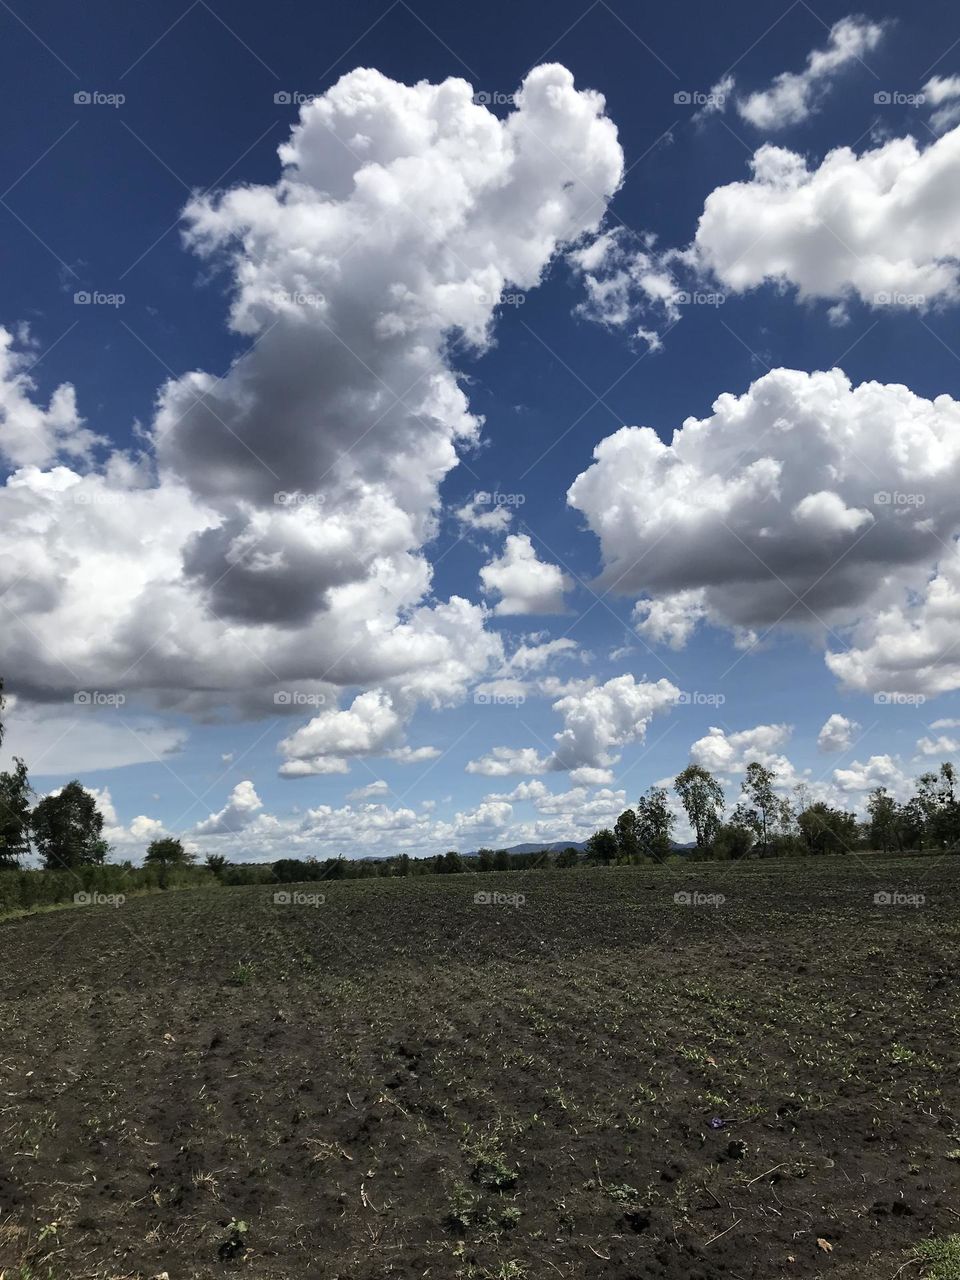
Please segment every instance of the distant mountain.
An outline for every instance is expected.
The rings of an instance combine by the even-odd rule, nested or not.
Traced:
[[[506,852],[512,854],[524,854],[544,851],[559,852],[572,847],[579,853],[585,853],[587,846],[586,842],[579,842],[571,840],[535,843],[523,843],[512,846],[506,848]],[[673,842],[671,846],[674,851],[679,853],[691,850],[696,848],[695,841],[682,844]],[[465,857],[477,857],[477,851],[472,851],[461,855]]]

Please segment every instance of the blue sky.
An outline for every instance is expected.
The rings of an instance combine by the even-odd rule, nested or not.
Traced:
[[[784,783],[859,809],[872,785],[904,792],[915,773],[953,752],[960,668],[950,647],[960,611],[954,535],[960,519],[956,317],[960,164],[960,25],[947,4],[738,6],[635,7],[614,3],[456,9],[434,3],[358,4],[343,10],[198,0],[116,12],[103,3],[3,7],[3,280],[0,320],[7,336],[0,371],[1,670],[11,695],[6,752],[24,754],[41,791],[78,776],[102,796],[116,850],[135,857],[160,830],[237,858],[446,848],[582,837],[693,757],[719,772],[734,799],[747,759],[773,762]]]

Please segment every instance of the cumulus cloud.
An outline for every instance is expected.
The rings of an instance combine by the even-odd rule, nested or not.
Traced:
[[[960,688],[960,653],[956,644],[960,621],[960,548],[953,544],[924,584],[860,618],[847,648],[826,654],[827,667],[849,688],[864,691],[881,691],[932,696]]]
[[[855,761],[849,767],[834,770],[833,779],[837,787],[844,793],[867,792],[883,786],[900,798],[905,795],[909,788],[909,782],[898,762],[888,754],[871,756],[866,762]]]
[[[55,390],[45,408],[35,403],[36,385],[29,372],[34,360],[34,346],[27,331],[21,331],[19,345],[15,334],[0,326],[0,460],[14,467],[46,465],[61,454],[83,462],[89,461],[94,447],[105,441],[86,427],[77,410],[75,390],[71,384],[63,384]]]
[[[960,130],[954,128],[924,147],[911,137],[891,139],[860,154],[846,146],[831,150],[819,165],[811,167],[801,154],[769,144],[758,149],[751,160],[752,178],[716,188],[706,199],[690,257],[732,292],[741,293],[766,283],[796,289],[800,298],[841,300],[855,295],[870,306],[896,306],[917,309],[957,299],[960,226],[954,216],[955,194],[960,176]]]
[[[572,681],[551,707],[562,717],[563,729],[554,735],[555,748],[550,756],[543,757],[533,748],[496,747],[485,756],[467,763],[467,771],[492,776],[570,772],[572,781],[583,784],[602,783],[611,781],[610,767],[619,761],[619,748],[643,739],[652,717],[675,706],[681,691],[664,678],[655,683],[637,682],[631,674],[624,674],[599,685],[589,681]]]
[[[827,720],[819,731],[817,742],[820,751],[826,753],[834,753],[848,750],[852,745],[854,736],[861,727],[858,723],[838,713],[834,713]]]
[[[815,111],[832,81],[840,71],[854,61],[859,60],[877,46],[884,33],[884,26],[854,16],[837,21],[830,30],[826,47],[812,51],[808,56],[804,70],[800,73],[786,72],[778,75],[767,89],[755,92],[736,102],[739,115],[760,130],[776,130],[803,122]]]
[[[483,501],[476,497],[457,509],[455,514],[462,528],[480,533],[493,534],[505,533],[511,523],[513,512],[507,504]],[[485,494],[480,496],[486,498],[490,496]]]
[[[743,772],[749,763],[756,761],[769,768],[786,771],[792,775],[794,769],[778,750],[790,739],[792,726],[784,724],[769,724],[729,733],[720,727],[710,727],[707,735],[693,743],[690,749],[690,760],[710,771],[725,774]]]
[[[960,742],[956,738],[941,733],[935,738],[928,736],[921,737],[917,743],[917,748],[921,755],[946,757],[960,750]]]
[[[532,775],[544,773],[547,769],[547,761],[533,748],[515,748],[507,746],[496,746],[487,754],[477,759],[469,761],[466,766],[466,772],[491,777],[503,777],[513,775]]]
[[[570,589],[571,581],[556,565],[540,560],[529,536],[522,534],[507,536],[502,555],[481,568],[480,573],[484,591],[501,597],[493,610],[497,615],[554,614],[564,612],[563,592]]]
[[[504,119],[474,101],[472,87],[460,79],[406,87],[373,70],[353,71],[308,105],[280,151],[282,174],[273,185],[244,185],[191,199],[185,212],[185,242],[206,264],[223,266],[232,291],[230,326],[247,348],[221,377],[196,369],[163,385],[143,455],[110,454],[96,473],[78,465],[93,444],[66,388],[26,427],[29,376],[6,340],[0,362],[4,453],[20,466],[0,493],[0,592],[6,612],[0,634],[0,663],[10,683],[27,697],[58,698],[81,688],[124,688],[202,715],[223,707],[258,713],[273,711],[275,692],[379,689],[407,714],[420,698],[442,706],[503,658],[500,638],[485,629],[486,611],[462,599],[432,600],[432,570],[424,550],[438,526],[440,485],[481,432],[452,363],[451,334],[477,352],[491,341],[497,299],[505,286],[533,290],[557,252],[596,231],[622,175],[622,152],[600,95],[575,88],[571,74],[555,64],[531,70]],[[347,758],[330,743],[311,756],[297,739],[287,771],[311,771]]]
[[[606,587],[645,596],[635,615],[642,635],[681,646],[701,618],[746,633],[783,624],[825,634],[828,627],[861,625],[859,645],[827,657],[832,668],[851,686],[899,689],[909,673],[890,684],[892,666],[929,666],[928,681],[953,688],[960,660],[932,669],[948,648],[947,637],[960,603],[960,559],[949,549],[923,603],[916,600],[960,524],[960,404],[946,395],[927,401],[903,386],[867,383],[854,387],[840,370],[813,374],[777,368],[757,381],[741,396],[721,395],[707,419],[688,419],[665,444],[652,428],[624,427],[595,447],[593,465],[575,480],[567,496],[600,538]],[[917,630],[925,635],[926,654],[917,638]]]
[[[402,731],[403,720],[389,694],[382,690],[369,690],[357,696],[347,710],[330,709],[323,711],[278,744],[285,761],[280,769],[281,776],[290,777],[349,772],[349,758],[383,753],[393,745]]]
[[[239,832],[250,826],[263,806],[251,780],[245,780],[236,784],[223,808],[197,824],[195,831],[197,836],[231,834]]]
[[[928,104],[936,108],[931,115],[930,126],[935,133],[943,133],[960,123],[960,75],[952,75],[948,77],[934,76],[924,85],[922,91]]]

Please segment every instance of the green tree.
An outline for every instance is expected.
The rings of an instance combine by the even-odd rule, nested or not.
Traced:
[[[663,861],[670,854],[672,833],[676,819],[669,806],[668,794],[665,788],[651,787],[638,802],[636,811],[637,819],[637,837],[641,853],[657,862]]]
[[[854,815],[845,811],[833,808],[824,802],[819,801],[805,807],[796,818],[800,833],[809,852],[816,854],[847,852],[854,848],[857,840],[857,823]]]
[[[788,820],[790,811],[786,802],[777,796],[775,789],[776,775],[772,770],[755,761],[748,764],[741,790],[743,798],[737,808],[734,818],[738,825],[745,826],[753,832],[762,857],[769,852],[772,836]]]
[[[634,861],[640,853],[640,846],[637,833],[637,813],[632,809],[627,809],[618,818],[614,828],[614,834],[617,841],[619,860],[626,863]]]
[[[714,857],[721,860],[738,860],[748,855],[754,843],[755,837],[751,829],[734,819],[720,827],[716,835],[713,847]]]
[[[879,786],[870,794],[867,805],[868,820],[867,827],[867,836],[871,846],[884,852],[903,849],[904,817],[901,807],[889,793],[885,787]]]
[[[220,854],[209,854],[205,860],[205,866],[219,878],[224,870],[227,864],[225,856]]]
[[[555,864],[558,868],[567,868],[576,866],[579,861],[580,856],[576,848],[568,846],[557,854]]]
[[[17,867],[21,858],[29,852],[30,842],[30,810],[33,791],[28,780],[26,765],[22,759],[15,757],[13,771],[0,772],[0,867]]]
[[[724,804],[724,793],[721,785],[708,771],[698,764],[690,764],[675,779],[674,788],[681,801],[695,835],[698,852],[710,851],[722,823]]]
[[[34,808],[31,817],[32,834],[46,869],[60,869],[103,863],[109,847],[102,837],[104,818],[97,807],[96,800],[77,780],[73,780],[56,793],[44,797]]]
[[[149,844],[145,857],[145,863],[152,865],[188,865],[194,861],[194,856],[185,849],[180,839],[170,836],[156,839]],[[221,867],[225,860],[221,859]]]
[[[619,850],[618,842],[613,832],[609,829],[604,828],[595,833],[586,841],[586,850],[587,856],[590,861],[608,865],[616,861]]]

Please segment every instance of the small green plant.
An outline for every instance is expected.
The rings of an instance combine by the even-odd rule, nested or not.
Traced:
[[[914,1250],[914,1260],[921,1262],[921,1274],[925,1280],[960,1280],[960,1235],[954,1235],[941,1239],[931,1239],[923,1242]]]
[[[227,1234],[218,1247],[218,1255],[221,1260],[229,1260],[241,1256],[247,1249],[247,1238],[248,1226],[245,1221],[233,1219],[227,1224]]]
[[[244,986],[250,983],[254,975],[254,968],[252,964],[240,962],[236,965],[229,978],[231,985],[238,986]]]

